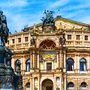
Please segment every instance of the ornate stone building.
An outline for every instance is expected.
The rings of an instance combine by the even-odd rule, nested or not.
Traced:
[[[43,23],[38,24],[31,27],[25,28],[19,33],[15,32],[14,34],[10,34],[8,38],[8,43],[5,45],[10,49],[11,49],[14,54],[12,57],[12,61],[11,64],[14,69],[15,73],[17,70],[17,63],[18,61],[21,62],[21,71],[23,78],[23,84],[24,90],[90,90],[90,31],[89,29],[90,25],[89,25],[75,21],[63,18],[61,16],[57,16],[54,20],[52,15],[53,13],[54,12],[45,11],[44,13],[46,14],[46,18],[43,17],[42,19]]]

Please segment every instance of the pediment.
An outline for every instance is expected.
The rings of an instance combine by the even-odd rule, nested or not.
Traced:
[[[68,30],[73,29],[73,30],[76,29],[78,30],[78,29],[82,30],[86,30],[90,29],[90,25],[83,23],[75,21],[68,19],[60,17],[57,17],[53,20],[55,20],[55,23],[56,29],[68,29],[66,30],[70,29]],[[26,30],[25,31],[36,29],[37,30],[42,30],[42,27],[43,23],[41,23],[30,27]]]
[[[64,18],[60,17],[56,17],[58,18],[55,18],[55,25],[57,29],[88,29],[90,26],[87,24],[86,24],[79,22],[71,20]]]

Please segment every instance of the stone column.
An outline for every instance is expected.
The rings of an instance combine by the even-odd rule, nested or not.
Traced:
[[[78,74],[80,70],[80,63],[79,56],[77,56],[78,60]]]
[[[11,45],[11,41],[12,41],[10,36],[9,39],[9,49]]]
[[[73,32],[73,46],[75,46],[75,32]]]
[[[37,53],[35,51],[34,56],[34,68],[37,68]]]
[[[56,77],[54,77],[54,84],[53,82],[54,86],[54,89],[52,90],[56,90]]]
[[[30,90],[34,90],[33,89],[32,77],[30,77]]]
[[[40,75],[38,78],[38,90],[40,90]]]
[[[16,50],[17,39],[16,35],[15,38],[15,48]]]
[[[89,58],[89,54],[87,60],[87,66],[86,64],[87,68],[88,70],[89,68],[89,61],[90,63]]]
[[[76,72],[78,72],[79,74],[80,68],[80,62],[78,54],[76,54]]]
[[[60,76],[60,90],[62,90],[62,80]]]
[[[75,54],[74,61],[75,59],[74,64],[74,71],[76,68],[76,56]]]
[[[30,68],[33,68],[33,61],[32,52],[31,50],[30,55],[31,63]]]
[[[82,46],[84,46],[84,32],[82,32]]]
[[[23,35],[22,33],[21,40],[21,46],[23,49]]]
[[[58,50],[57,52],[57,68],[59,68],[59,61],[58,54]]]
[[[40,68],[39,61],[39,52],[37,52],[37,68]]]
[[[67,90],[67,86],[66,81],[67,83],[66,79],[66,75],[65,74],[64,81],[64,90]]]
[[[33,68],[35,68],[35,51],[33,51]]]
[[[33,84],[33,89],[31,90],[34,90],[35,83],[34,82],[34,76],[33,78],[33,82],[32,86]]]
[[[42,90],[42,83],[40,81],[40,90]]]
[[[62,51],[60,49],[60,67],[62,67]]]
[[[25,63],[24,56],[22,56],[23,64],[23,70],[25,70]]]
[[[30,32],[29,35],[29,40],[28,38],[29,45],[29,49],[30,47],[30,39],[31,41]]]
[[[21,74],[23,74],[23,64],[26,62],[24,61],[23,63],[23,57],[22,55],[21,62]]]
[[[64,51],[64,68],[66,68],[66,51]]]

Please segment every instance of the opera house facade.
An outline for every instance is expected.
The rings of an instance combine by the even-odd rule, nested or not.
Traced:
[[[43,23],[38,24],[31,27],[24,28],[19,34],[16,30],[14,34],[10,34],[8,38],[8,41],[6,45],[13,53],[12,60],[11,64],[15,72],[17,71],[17,62],[21,62],[21,73],[23,77],[23,90],[90,90],[90,25],[75,21],[64,18],[60,16],[58,16],[55,18],[53,18],[53,12],[51,11],[46,11],[44,12],[45,14],[47,16],[42,18]]]

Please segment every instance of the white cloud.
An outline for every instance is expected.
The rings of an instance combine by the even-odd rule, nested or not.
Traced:
[[[49,10],[53,9],[51,10],[56,11],[59,9],[61,10],[61,14],[63,14],[60,16],[65,16],[63,17],[71,19],[82,22],[89,23],[90,17],[82,18],[84,13],[87,13],[87,11],[81,9],[85,8],[89,8],[90,6],[90,2],[81,3],[81,0],[77,1],[80,3],[77,5],[73,4],[69,4],[74,2],[72,1],[71,3],[70,0],[57,0],[50,2],[50,0],[47,4],[46,1],[49,1],[47,0],[45,1],[45,0],[41,2],[39,0],[39,2],[35,0],[30,1],[28,0],[29,1],[25,0],[4,0],[7,2],[2,3],[4,2],[0,2],[0,9],[1,7],[4,12],[4,15],[6,15],[8,21],[7,23],[10,30],[10,32],[14,33],[16,29],[18,31],[16,32],[21,32],[21,28],[22,30],[26,24],[27,26],[27,23],[29,27],[35,24],[41,23],[41,19],[43,15],[43,11],[47,9]],[[23,6],[28,6],[26,5],[30,6],[26,8],[27,7],[23,8]],[[56,18],[56,14],[54,14],[55,16]],[[43,3],[44,1],[46,3]],[[64,7],[64,8],[61,7],[65,6]],[[89,13],[88,17],[90,15]],[[43,4],[41,5],[42,2]],[[71,10],[73,11],[68,11]],[[82,15],[81,17],[79,16]],[[18,6],[18,10],[17,8]],[[13,8],[14,7],[16,8]],[[38,9],[39,8],[41,9]]]
[[[51,8],[57,8],[58,6],[62,6],[68,3],[70,1],[68,0],[60,0],[55,2],[51,4],[50,4],[48,8],[51,9],[49,8],[53,9]]]
[[[82,22],[90,25],[90,16],[87,16],[85,17],[77,19]]]
[[[16,29],[17,32],[21,32],[21,29],[24,29],[24,26],[27,25],[29,26],[27,27],[33,26],[35,22],[35,24],[37,24],[41,22],[40,17],[41,19],[42,14],[40,13],[39,15],[35,14],[30,15],[26,14],[14,14],[10,12],[9,14],[7,11],[8,20],[8,24],[9,22],[8,27],[10,32],[14,33]]]
[[[70,18],[75,17],[73,18],[80,16],[78,15],[82,15],[80,14],[84,12],[84,10],[76,10],[78,11],[67,13],[65,13],[65,17],[68,18]]]
[[[19,7],[28,5],[28,4],[27,0],[7,0],[6,2],[2,2],[0,3],[0,7]]]
[[[82,3],[78,5],[74,4],[76,5],[70,5],[63,8],[61,9],[66,11],[67,10],[75,10],[88,8],[90,7],[90,2],[86,3],[82,4]]]

